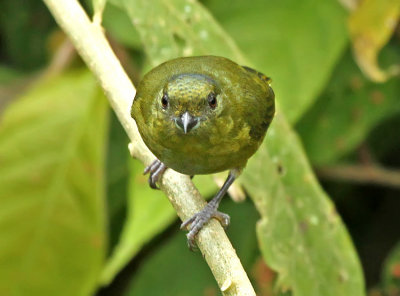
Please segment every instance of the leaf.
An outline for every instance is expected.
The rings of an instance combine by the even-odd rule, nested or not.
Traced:
[[[109,250],[113,250],[118,240],[126,218],[128,187],[130,174],[129,169],[129,160],[130,156],[127,152],[128,142],[128,138],[125,132],[117,118],[114,112],[110,110],[110,123],[109,136],[107,150],[106,164],[107,202],[109,234]]]
[[[93,77],[86,70],[72,72],[61,77],[42,82],[7,109],[0,125],[0,230],[1,234],[0,247],[0,295],[89,295],[94,291],[105,253],[106,240],[105,233],[103,177],[104,161],[104,141],[106,136],[107,112],[106,100],[99,90]]]
[[[221,55],[243,61],[243,57],[231,38],[225,33],[208,12],[194,1],[180,0],[169,1],[167,0],[162,0],[155,3],[143,0],[112,0],[111,2],[125,10],[138,31],[151,65],[155,66],[165,61],[175,57],[206,54],[217,55]]]
[[[290,122],[296,122],[312,104],[326,84],[334,66],[339,58],[347,43],[346,12],[339,4],[337,0],[329,0],[317,5],[315,0],[279,0],[232,1],[227,6],[225,1],[208,0],[204,3],[212,12],[224,28],[234,39],[242,50],[257,69],[271,77],[273,81],[273,87],[282,110]]]
[[[387,295],[400,295],[400,243],[398,243],[393,249],[390,253],[388,257],[385,261],[383,271],[383,287]]]
[[[256,157],[251,158],[240,180],[254,201],[262,217],[256,226],[262,252],[267,263],[271,268],[278,272],[279,278],[278,282],[282,292],[291,290],[295,296],[306,295],[322,295],[326,296],[349,295],[364,295],[363,277],[360,264],[348,234],[332,203],[322,190],[313,174],[301,147],[299,140],[279,113],[270,128],[269,138],[259,150]]]
[[[287,289],[293,290],[296,295],[364,295],[363,279],[357,256],[341,220],[333,214],[333,207],[315,180],[300,144],[284,118],[283,111],[279,108],[273,127],[266,139],[267,145],[253,157],[245,173],[243,180],[247,190],[255,194],[255,199],[261,212],[264,225],[267,218],[265,204],[279,203],[282,212],[276,211],[268,230],[261,226],[258,232],[267,264],[277,269],[280,274],[281,284]],[[226,56],[243,63],[244,59],[232,41],[213,19],[207,11],[196,2],[180,0],[170,1],[160,1],[156,4],[138,0],[117,1],[121,8],[126,8],[127,12],[140,35],[151,64],[156,65],[163,61],[182,55],[213,54]],[[271,254],[268,245],[291,246],[297,242],[303,247],[305,254],[323,256],[303,261],[297,253],[279,249],[275,259]],[[298,227],[306,217],[311,218],[305,239],[298,235],[293,239],[287,232]],[[307,206],[303,211],[298,209],[295,204],[286,201],[287,196],[297,195],[293,199],[306,199]],[[289,179],[277,172],[276,165],[271,165],[277,161],[282,163]],[[305,280],[301,272],[293,273],[294,263],[300,264],[295,268],[305,272]],[[327,229],[327,222],[322,220],[329,214],[331,229]],[[274,222],[285,227],[276,229]],[[315,221],[323,226],[313,228]],[[321,272],[326,278],[320,277],[317,272]],[[341,290],[342,294],[330,294]],[[292,108],[296,108],[296,104],[292,101]],[[250,176],[257,178],[254,183]],[[259,172],[260,166],[264,166],[263,170]],[[297,177],[306,175],[306,179]],[[287,256],[283,258],[282,251]],[[313,277],[309,276],[314,270]],[[277,52],[275,58],[280,57]],[[316,279],[320,282],[316,285]]]
[[[147,177],[143,175],[143,166],[138,160],[132,160],[130,164],[131,166],[131,172],[128,199],[127,219],[123,228],[120,239],[113,252],[112,256],[108,260],[102,272],[101,279],[101,284],[109,284],[114,277],[131,259],[141,248],[146,243],[157,234],[164,230],[176,217],[175,211],[170,204],[161,191],[153,190],[148,186]]]
[[[297,124],[297,129],[303,140],[308,156],[314,165],[321,165],[332,164],[347,153],[353,151],[366,137],[369,132],[383,120],[400,112],[400,102],[397,97],[400,90],[399,79],[394,78],[383,84],[377,84],[369,81],[363,76],[351,57],[351,53],[347,52],[336,68],[326,89],[314,105]],[[385,52],[384,57],[391,60],[400,57],[396,47],[389,47]]]
[[[140,50],[141,46],[140,39],[139,35],[136,29],[132,24],[126,13],[121,9],[108,2],[104,12],[103,19],[103,25],[110,34],[119,42],[128,47],[136,50]]]
[[[394,65],[385,71],[380,68],[378,62],[378,56],[379,52],[389,40],[395,29],[400,15],[400,2],[397,0],[365,0],[360,2],[359,6],[351,15],[349,19],[349,30],[352,41],[354,54],[359,66],[367,77],[373,81],[378,82],[383,82],[387,80],[392,76],[400,74],[400,65]]]

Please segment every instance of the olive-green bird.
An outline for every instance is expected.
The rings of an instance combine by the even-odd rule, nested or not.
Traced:
[[[271,80],[261,73],[247,67],[241,66],[223,57],[209,56],[199,56],[173,59],[158,66],[146,74],[140,83],[130,112],[137,124],[140,133],[146,145],[158,159],[145,169],[145,173],[150,173],[149,183],[152,188],[156,188],[156,183],[167,168],[192,176],[199,174],[210,174],[226,170],[230,170],[227,180],[213,199],[206,205],[204,209],[182,224],[181,228],[191,225],[187,238],[190,247],[194,247],[194,238],[201,228],[213,217],[217,219],[226,227],[229,223],[229,216],[217,210],[223,196],[245,166],[247,161],[256,151],[262,142],[275,113],[274,93],[270,85]]]

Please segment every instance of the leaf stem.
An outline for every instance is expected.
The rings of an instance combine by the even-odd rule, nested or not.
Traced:
[[[154,157],[144,144],[139,134],[135,123],[130,115],[130,106],[135,94],[135,89],[109,45],[100,26],[91,22],[77,0],[43,0],[53,15],[59,25],[69,37],[80,55],[97,78],[106,94],[110,103],[131,141],[131,153],[146,165],[153,161]],[[207,262],[221,290],[223,295],[255,295],[254,290],[233,248],[222,227],[217,221],[212,220],[198,233],[197,242],[199,248]],[[181,219],[185,220],[203,208],[206,203],[194,186],[189,177],[170,170],[163,175],[160,187],[168,197]]]

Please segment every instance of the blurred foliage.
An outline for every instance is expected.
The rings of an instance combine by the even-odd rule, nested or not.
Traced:
[[[151,189],[147,184],[147,177],[142,174],[144,167],[136,160],[130,162],[131,170],[130,169],[128,196],[128,212],[123,230],[118,243],[115,247],[114,253],[105,266],[103,272],[101,280],[104,284],[108,284],[116,274],[140,249],[148,241],[171,223],[175,216],[174,210],[166,198],[163,198],[163,193],[159,191]],[[128,162],[127,158],[125,161]]]
[[[128,144],[128,140],[125,133],[116,117],[114,113],[110,109],[110,124],[108,133],[109,137],[108,141],[106,161],[106,188],[109,222],[109,239],[110,251],[118,241],[126,216],[126,198],[128,191],[128,185],[130,174],[129,162],[130,158],[126,153],[126,148]]]
[[[18,71],[15,70],[15,69],[7,67],[3,65],[0,65],[0,85],[4,86],[1,88],[4,89],[5,84],[11,82],[18,77]]]
[[[65,74],[54,79],[42,81],[6,110],[3,115],[0,127],[0,173],[1,177],[0,196],[0,226],[2,237],[0,244],[0,276],[0,295],[87,295],[94,290],[105,253],[107,239],[105,230],[103,178],[107,114],[106,100],[99,90],[94,79],[87,70]]]
[[[342,58],[337,65],[331,79],[316,102],[298,123],[297,128],[304,142],[305,148],[310,159],[316,165],[332,164],[359,146],[372,129],[384,120],[400,113],[400,101],[398,97],[400,86],[398,79],[392,79],[383,85],[369,81],[361,72],[348,51]],[[386,63],[400,59],[397,45],[391,45],[385,51]]]
[[[385,293],[390,296],[395,295],[400,295],[400,244],[397,244],[391,252],[388,257],[384,265],[383,274],[383,288]]]
[[[116,6],[112,5],[107,5],[105,10],[104,15],[103,25],[107,28],[107,32],[109,32],[113,38],[125,46],[132,49],[140,50],[141,46],[139,34],[133,25],[128,16],[124,11]]]
[[[220,207],[233,217],[228,233],[259,295],[364,295],[362,272],[366,275],[367,285],[382,295],[398,295],[399,287],[398,277],[400,224],[396,218],[398,191],[368,186],[344,185],[332,180],[322,183],[334,202],[329,200],[318,183],[308,163],[321,167],[340,164],[344,161],[357,164],[360,160],[371,165],[400,166],[398,127],[400,123],[399,77],[391,77],[400,61],[398,32],[393,35],[399,12],[398,1],[365,0],[350,14],[335,0],[317,2],[312,0],[256,1],[233,0],[229,2],[204,0],[200,3],[188,0],[158,1],[132,0],[109,0],[105,8],[102,25],[135,82],[151,67],[175,56],[205,54],[223,55],[243,64],[250,65],[272,77],[279,106],[277,116],[260,151],[251,159],[240,181],[256,206],[248,201],[239,205],[227,200]],[[218,288],[200,254],[187,251],[184,233],[178,230],[175,213],[161,192],[149,189],[142,164],[130,159],[127,148],[128,140],[117,120],[107,108],[106,102],[94,79],[76,57],[54,76],[45,75],[50,61],[56,58],[61,43],[56,25],[42,1],[0,1],[0,201],[2,205],[0,212],[0,295],[91,295],[97,290],[99,295],[218,295]],[[211,197],[217,189],[210,176],[197,176],[193,179],[205,197]],[[359,252],[364,268],[363,272],[347,231],[335,209],[334,203],[345,222]],[[98,22],[105,1],[97,0],[94,4]],[[365,78],[355,62],[369,75]],[[285,120],[295,124],[298,134]],[[89,8],[93,2],[88,0],[84,4]],[[351,46],[357,58],[350,56]],[[132,65],[144,65],[130,71]]]
[[[396,0],[365,0],[360,2],[359,6],[349,19],[349,29],[355,55],[355,57],[360,67],[371,80],[378,82],[383,82],[392,76],[400,74],[400,64],[391,65],[387,70],[381,70],[378,64],[378,56],[379,52],[386,44],[395,30],[400,13],[400,1]]]
[[[14,0],[12,1],[0,1],[0,26],[1,42],[0,55],[8,65],[12,66],[15,70],[32,70],[44,65],[48,55],[48,39],[50,31],[54,29],[55,23],[53,19],[49,14],[45,6],[39,1]]]

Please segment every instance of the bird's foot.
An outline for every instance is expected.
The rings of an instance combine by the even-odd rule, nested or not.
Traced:
[[[212,218],[219,220],[221,224],[225,229],[229,225],[230,221],[230,216],[224,213],[218,211],[216,206],[211,202],[205,206],[204,209],[194,215],[182,223],[180,228],[182,229],[186,227],[190,224],[190,229],[187,235],[187,240],[190,250],[194,250],[196,246],[195,242],[195,238],[198,233],[207,222]]]
[[[159,189],[156,184],[159,180],[167,168],[167,166],[159,160],[157,158],[156,160],[152,162],[149,166],[146,167],[143,173],[143,174],[147,174],[150,173],[150,175],[148,181],[151,188],[155,189]]]

